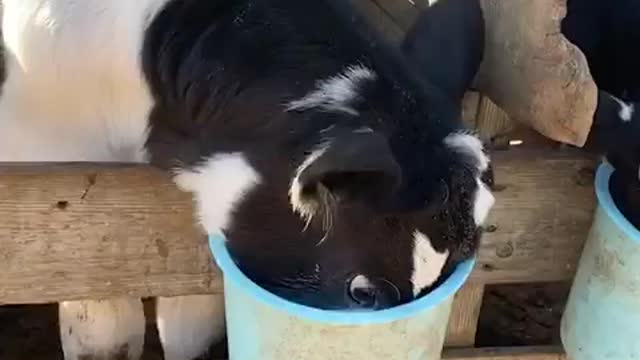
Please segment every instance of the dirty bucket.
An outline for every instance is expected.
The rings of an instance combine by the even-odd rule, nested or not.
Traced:
[[[358,312],[320,310],[288,301],[269,292],[254,283],[241,272],[231,258],[221,237],[211,236],[209,240],[211,249],[215,259],[224,276],[224,286],[229,356],[230,360],[328,360],[380,359],[389,360],[440,360],[454,294],[465,283],[475,262],[471,260],[458,265],[455,271],[442,285],[426,296],[407,304],[380,311]]]
[[[561,324],[561,335],[563,344],[569,358],[573,360],[617,360],[640,359],[640,232],[626,219],[613,202],[609,189],[609,181],[614,169],[608,164],[602,164],[597,171],[595,186],[598,202],[595,218],[581,257]]]

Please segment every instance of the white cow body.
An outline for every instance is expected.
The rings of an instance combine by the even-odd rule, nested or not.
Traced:
[[[148,116],[153,103],[140,69],[140,56],[144,31],[151,18],[168,0],[2,0],[3,20],[2,27],[5,44],[5,79],[0,98],[0,161],[46,162],[50,161],[147,162],[145,143],[147,138]],[[77,359],[86,354],[100,358],[126,353],[129,359],[138,359],[142,352],[144,333],[144,317],[140,298],[122,298],[109,300],[64,302],[60,306],[61,335],[66,359]],[[163,299],[158,309],[158,319],[175,319],[183,316],[189,321],[177,322],[172,331],[171,323],[162,322],[162,342],[172,359],[187,359],[194,354],[201,354],[211,342],[221,336],[223,324],[222,301],[219,295]]]

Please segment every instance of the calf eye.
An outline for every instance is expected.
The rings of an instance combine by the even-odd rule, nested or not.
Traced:
[[[402,298],[399,290],[394,284],[387,280],[382,278],[376,278],[372,280],[363,275],[357,275],[349,282],[348,289],[348,293],[353,307],[365,309],[380,309],[389,307],[398,304]]]

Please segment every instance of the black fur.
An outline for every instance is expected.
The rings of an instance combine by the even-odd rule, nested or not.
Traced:
[[[640,3],[634,0],[610,0],[605,2],[596,0],[568,0],[568,14],[562,24],[563,34],[581,49],[588,61],[592,75],[599,88],[598,105],[592,128],[585,146],[589,150],[606,155],[608,159],[616,169],[615,184],[612,188],[612,195],[631,222],[640,228],[640,179],[638,179],[640,162],[640,47]],[[620,117],[620,103],[615,98],[633,106],[634,112],[630,121],[622,121]]]
[[[347,16],[327,1],[273,0],[173,0],[158,14],[147,30],[142,57],[144,71],[157,104],[151,115],[151,132],[148,144],[153,163],[163,167],[192,166],[214,153],[241,151],[264,180],[235,209],[232,225],[226,232],[231,250],[243,270],[262,286],[292,300],[324,308],[346,308],[358,306],[345,290],[348,282],[356,273],[387,280],[400,290],[401,298],[375,303],[376,309],[412,300],[410,279],[412,268],[413,233],[416,229],[428,235],[437,251],[451,251],[446,271],[475,253],[480,232],[473,219],[473,204],[479,173],[475,160],[451,150],[442,143],[446,136],[462,129],[458,109],[447,93],[425,82],[397,50],[371,41],[364,28],[354,30]],[[319,215],[305,228],[305,222],[293,212],[287,195],[296,169],[323,138],[343,139],[366,126],[389,145],[372,147],[380,153],[367,153],[355,138],[356,156],[342,169],[338,157],[323,166],[319,184],[331,190],[335,202],[331,210],[333,224],[323,244],[317,244],[328,233]],[[378,78],[358,86],[358,97],[352,105],[359,115],[317,109],[285,111],[285,103],[301,98],[314,89],[317,81],[329,78],[358,63],[373,70]],[[361,194],[361,181],[368,182],[373,176],[357,158],[391,156],[398,168],[398,183]],[[464,80],[479,65],[474,57],[471,62],[456,63],[445,72]]]
[[[446,0],[437,2],[420,15],[402,43],[403,50],[409,60],[426,79],[434,86],[441,90],[454,102],[459,101],[470,88],[483,58],[485,45],[484,32],[485,23],[479,0]]]

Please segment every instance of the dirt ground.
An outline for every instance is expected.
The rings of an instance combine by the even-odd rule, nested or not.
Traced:
[[[559,344],[558,332],[560,319],[570,284],[560,284],[491,286],[486,289],[476,342],[478,347],[499,346],[515,346]],[[62,360],[57,327],[57,305],[39,305],[37,306],[10,306],[0,307],[0,360]],[[154,326],[148,326],[144,360],[162,360],[162,353]],[[224,358],[224,345],[213,350],[213,359],[220,359]]]
[[[501,346],[521,346],[554,345],[560,344],[559,332],[560,322],[570,287],[570,283],[549,283],[544,284],[510,285],[490,286],[486,287],[476,338],[476,346],[480,347]]]

